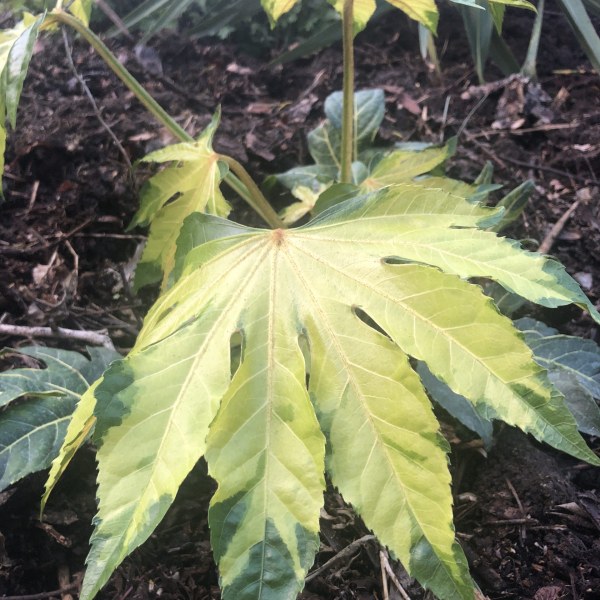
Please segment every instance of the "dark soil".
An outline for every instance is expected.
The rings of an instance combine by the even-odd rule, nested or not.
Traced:
[[[577,201],[574,213],[553,239],[552,251],[582,284],[594,303],[600,301],[600,77],[592,72],[562,17],[551,6],[545,22],[538,77],[546,99],[533,87],[514,80],[478,89],[458,18],[449,12],[438,41],[443,68],[442,80],[418,58],[416,33],[399,14],[385,19],[357,39],[358,87],[384,87],[388,110],[379,141],[416,140],[438,141],[462,129],[459,150],[450,165],[450,174],[472,181],[487,161],[494,163],[496,179],[508,189],[531,177],[537,186],[528,208],[511,233],[533,246],[544,240],[560,217]],[[24,90],[17,130],[10,136],[4,190],[7,201],[0,209],[0,323],[56,325],[91,330],[107,328],[121,352],[127,351],[154,296],[152,290],[135,297],[128,286],[134,254],[143,240],[143,232],[123,233],[136,207],[136,188],[148,173],[138,169],[135,178],[74,77],[59,36],[40,40]],[[537,444],[513,429],[501,429],[488,458],[466,432],[449,421],[445,430],[452,444],[457,533],[482,592],[493,599],[513,598],[594,600],[600,598],[600,472]],[[282,67],[267,68],[226,42],[190,42],[182,36],[164,36],[153,44],[165,73],[159,77],[137,63],[129,45],[112,41],[113,49],[154,96],[193,136],[202,129],[219,103],[224,111],[216,148],[243,161],[251,171],[265,176],[308,161],[305,134],[322,119],[322,102],[329,92],[342,87],[339,47]],[[43,525],[36,519],[45,474],[32,475],[0,495],[0,593],[14,596],[47,592],[79,579],[83,569],[95,506],[95,466],[91,448],[79,454],[51,499]],[[200,464],[184,484],[172,509],[153,536],[121,565],[99,598],[209,599],[219,597],[217,577],[208,542],[207,506],[213,487]],[[171,140],[89,49],[78,42],[72,55],[103,115],[131,162]],[[368,537],[309,581],[303,599],[382,598],[379,549]],[[332,489],[327,495],[318,567],[369,533]],[[600,340],[598,328],[576,308],[535,314],[565,332]],[[533,18],[527,12],[510,11],[505,34],[522,56]],[[428,597],[397,565],[397,575],[412,599]],[[241,202],[235,201],[235,220],[258,223]],[[3,345],[22,345],[32,341],[6,338]],[[491,67],[489,80],[502,77]],[[275,194],[275,205],[285,201]]]

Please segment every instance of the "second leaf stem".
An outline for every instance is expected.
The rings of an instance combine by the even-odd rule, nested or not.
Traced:
[[[344,0],[342,17],[343,35],[343,101],[341,155],[341,174],[340,179],[342,183],[352,183],[352,166],[354,150],[354,54],[353,42],[354,36],[353,0]]]

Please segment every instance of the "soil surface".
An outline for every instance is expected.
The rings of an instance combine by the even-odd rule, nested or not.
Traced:
[[[73,73],[59,35],[39,41],[24,89],[17,130],[10,135],[4,189],[7,201],[0,209],[0,322],[24,325],[52,325],[89,330],[107,329],[122,353],[130,348],[156,290],[132,295],[129,280],[145,231],[124,232],[137,205],[136,190],[149,173],[142,168],[132,175],[128,163],[173,140],[84,44],[74,44],[73,60],[97,104],[95,109]],[[549,2],[538,68],[540,88],[517,79],[506,80],[491,67],[488,86],[478,86],[460,23],[452,11],[445,15],[438,43],[443,71],[441,77],[418,57],[416,29],[399,14],[388,17],[357,38],[358,87],[383,87],[388,110],[378,141],[438,141],[460,132],[459,149],[450,163],[450,175],[472,181],[488,160],[495,166],[495,179],[509,189],[531,177],[537,186],[526,211],[510,233],[534,248],[544,240],[597,305],[600,297],[600,77],[591,70],[561,14]],[[482,592],[491,599],[590,600],[600,599],[600,472],[540,445],[509,427],[498,427],[495,445],[487,455],[469,433],[442,415],[451,445],[457,534]],[[112,40],[111,48],[162,105],[194,136],[205,126],[219,103],[224,113],[215,146],[245,163],[258,179],[308,161],[305,136],[322,118],[323,101],[330,91],[342,88],[339,45],[284,66],[267,67],[228,43],[164,35],[153,42],[153,61],[139,64],[128,42]],[[43,524],[36,518],[46,473],[32,475],[0,495],[0,594],[15,597],[62,597],[44,593],[80,581],[96,504],[94,451],[82,450],[52,496]],[[214,488],[201,463],[186,480],[171,510],[153,536],[119,567],[100,599],[206,599],[219,597],[217,574],[210,549],[206,507]],[[328,491],[322,522],[322,547],[302,599],[383,599],[380,549],[334,489]],[[561,331],[600,340],[600,330],[576,308],[537,312],[533,314]],[[522,58],[533,18],[525,11],[509,11],[505,36]],[[391,563],[400,583],[413,600],[429,597],[399,566]],[[240,201],[235,202],[234,220],[259,224]],[[9,338],[0,340],[6,346],[26,345],[32,340]],[[44,344],[68,347],[66,341],[36,340]],[[274,205],[283,205],[285,198],[273,192]],[[401,598],[391,582],[389,598]],[[571,208],[570,219],[554,227]],[[588,440],[598,450],[600,441]]]

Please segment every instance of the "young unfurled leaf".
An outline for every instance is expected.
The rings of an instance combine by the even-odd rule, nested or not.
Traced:
[[[383,89],[367,89],[357,91],[354,96],[354,123],[355,139],[358,147],[372,142],[383,120],[385,112],[385,101]],[[335,129],[342,131],[343,92],[334,92],[326,98],[324,106],[325,115]]]
[[[44,14],[29,23],[23,22],[11,29],[0,31],[0,179],[2,178],[4,169],[4,157],[6,141],[6,119],[15,128],[16,122],[17,109],[24,81],[40,26],[44,18]],[[0,184],[0,201],[2,198],[2,188]]]
[[[394,184],[412,181],[417,185],[433,188],[438,187],[442,190],[476,201],[484,201],[490,192],[502,187],[482,180],[476,186],[449,178],[429,175],[441,167],[455,152],[456,139],[452,138],[445,145],[439,146],[428,144],[402,143],[390,150],[375,148],[371,144],[383,119],[385,104],[383,90],[360,90],[355,96],[355,121],[356,140],[355,155],[360,159],[352,163],[352,180],[364,192],[373,191]],[[316,164],[292,169],[274,177],[292,192],[296,198],[298,190],[307,190],[308,195],[322,193],[323,189],[335,183],[340,171],[342,92],[334,92],[325,101],[326,121],[308,134],[309,150]],[[319,212],[317,203],[313,211],[301,197],[302,205],[294,204],[294,214],[306,214],[305,207],[315,216]]]
[[[312,212],[319,197],[326,188],[322,183],[316,191],[308,187],[299,185],[294,187],[292,191],[293,196],[299,200],[286,207],[280,212],[280,216],[283,222],[287,225],[295,223],[311,212]]]
[[[277,181],[292,191],[300,187],[307,188],[316,194],[322,191],[323,186],[331,185],[339,176],[340,169],[341,139],[342,92],[333,92],[325,101],[325,113],[327,120],[309,133],[307,137],[309,151],[316,164],[302,167],[297,167],[275,176]],[[385,102],[383,89],[359,90],[355,95],[355,154],[359,160],[370,161],[368,154],[372,154],[374,150],[370,146],[384,117]],[[360,178],[361,182],[368,173],[366,165],[360,165],[364,173]],[[353,173],[356,169],[358,161],[353,167]]]
[[[217,155],[212,149],[212,141],[219,119],[218,113],[196,142],[182,143],[176,144],[151,153],[144,158],[145,162],[163,163],[167,162],[174,163],[148,180],[141,193],[141,205],[129,227],[150,224],[149,237],[135,276],[135,287],[138,288],[161,279],[166,282],[173,268],[177,238],[183,222],[188,215],[198,211],[224,216],[229,214],[230,208],[218,187],[222,177]]]
[[[380,539],[426,587],[443,599],[472,599],[473,591],[463,554],[454,541],[446,450],[427,398],[407,356],[424,361],[434,375],[471,401],[485,418],[500,418],[575,456],[600,465],[579,434],[574,420],[510,320],[500,315],[479,287],[464,281],[471,277],[488,277],[544,306],[557,306],[573,302],[590,307],[596,321],[600,319],[578,287],[556,263],[476,227],[489,223],[497,211],[423,185],[402,184],[337,204],[304,227],[289,231],[251,229],[196,212],[185,221],[182,239],[187,257],[182,275],[151,309],[132,354],[109,369],[97,389],[98,517],[81,598],[90,600],[122,559],[149,536],[167,510],[187,473],[203,454],[219,486],[209,511],[212,537],[226,598],[295,599],[317,547],[317,523],[323,485],[323,452],[327,449],[326,469],[334,483]],[[240,334],[243,340],[239,366],[231,376],[229,339]],[[305,337],[310,370],[299,346]],[[374,321],[387,335],[369,326]]]
[[[6,407],[0,414],[0,490],[29,474],[48,467],[57,454],[65,436],[66,429],[79,398],[104,371],[110,362],[119,357],[116,352],[106,349],[89,348],[90,359],[76,352],[40,347],[26,347],[18,350],[23,354],[44,362],[46,366],[40,369],[26,368],[10,370],[0,373],[0,406]]]
[[[340,167],[342,106],[342,92],[333,92],[325,101],[325,112],[327,119],[324,123],[308,134],[308,144],[311,155],[317,165],[327,168],[335,168],[337,173]],[[355,155],[360,158],[360,152],[372,142],[384,117],[385,104],[383,91],[379,89],[357,91],[354,97],[355,101]]]

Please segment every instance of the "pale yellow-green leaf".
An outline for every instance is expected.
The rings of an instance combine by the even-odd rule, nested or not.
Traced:
[[[375,0],[354,0],[353,9],[353,17],[355,30],[359,31],[363,30],[376,9],[376,4]],[[339,13],[342,15],[344,0],[329,0],[330,2]]]
[[[312,211],[320,195],[328,186],[324,184],[319,184],[316,190],[303,185],[297,185],[292,190],[292,194],[300,201],[293,203],[285,208],[280,212],[280,216],[283,222],[287,225],[295,223]]]
[[[270,251],[255,274],[249,291],[252,301],[240,316],[240,329],[244,340],[242,360],[210,431],[206,456],[210,473],[219,485],[211,503],[209,518],[213,551],[220,570],[223,599],[240,600],[247,598],[294,598],[303,587],[304,579],[319,546],[319,512],[323,502],[325,443],[305,386],[306,368],[298,340],[300,334],[293,288],[293,274],[287,271],[284,258]]]
[[[421,151],[395,150],[383,158],[374,168],[369,175],[361,184],[361,189],[368,191],[376,190],[386,186],[405,182],[429,172],[436,167],[444,163],[454,153],[455,142],[451,141],[444,146],[427,148]]]
[[[435,32],[439,15],[434,0],[386,0],[392,5],[401,10],[411,18],[416,20]],[[353,13],[355,30],[360,31],[364,28],[375,10],[376,4],[375,0],[354,0]],[[261,0],[262,5],[273,24],[296,4],[299,0]],[[343,9],[344,0],[328,0],[341,15]]]
[[[299,0],[261,0],[261,3],[271,22],[273,24],[284,14],[290,10]]]
[[[314,294],[305,318],[313,355],[321,357],[317,367],[311,370],[310,390],[329,440],[328,468],[334,484],[359,513],[381,542],[394,550],[395,555],[406,565],[411,565],[411,556],[422,544],[433,548],[431,562],[437,565],[437,593],[445,589],[448,598],[473,599],[473,591],[464,563],[460,549],[453,542],[452,501],[445,443],[439,434],[439,426],[419,380],[403,353],[390,340],[359,321],[346,302]],[[307,292],[313,286],[307,280],[301,284]]]
[[[387,2],[406,13],[409,17],[421,23],[435,33],[437,27],[439,16],[434,0],[386,0]]]
[[[526,0],[488,0],[495,4],[510,6],[518,8],[525,8],[531,10],[536,11],[535,5],[533,3]]]
[[[81,21],[87,26],[89,26],[89,23],[93,4],[93,0],[73,0],[73,2],[69,2],[68,11]]]
[[[234,307],[240,305],[240,295],[233,288],[221,294],[222,304],[217,303],[205,311],[203,320],[195,322],[161,343],[142,351],[134,350],[127,359],[113,365],[96,391],[98,399],[95,438],[100,445],[97,457],[99,467],[98,484],[99,508],[81,598],[92,599],[122,559],[145,540],[159,523],[173,500],[182,481],[205,451],[207,431],[229,382],[229,339],[236,327]]]
[[[143,159],[147,162],[162,163],[166,162],[173,163],[148,181],[142,191],[141,205],[130,226],[150,224],[150,234],[136,273],[136,288],[158,280],[162,277],[164,286],[174,266],[177,239],[184,219],[194,212],[207,212],[221,216],[229,214],[230,208],[219,188],[222,175],[219,167],[218,156],[212,149],[212,141],[219,119],[218,113],[196,142],[181,143],[153,152]]]
[[[61,478],[73,457],[89,436],[95,424],[94,409],[96,402],[94,394],[101,380],[99,379],[82,395],[72,415],[59,453],[53,461],[46,483],[41,503],[41,513],[43,513],[48,499],[59,479]]]

